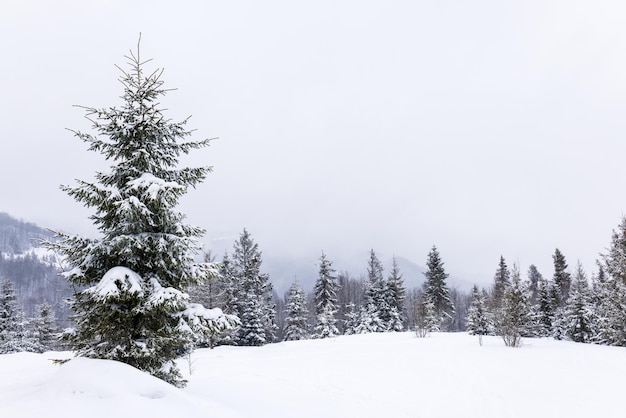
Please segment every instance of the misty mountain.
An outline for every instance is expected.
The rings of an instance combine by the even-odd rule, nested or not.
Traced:
[[[293,282],[295,278],[305,290],[311,291],[318,276],[318,258],[296,257],[289,257],[273,254],[269,255],[264,252],[262,268],[263,272],[270,275],[270,280],[278,294],[282,296]],[[369,255],[367,251],[362,254],[352,257],[339,257],[331,260],[337,273],[345,274],[354,279],[365,278],[367,274],[367,262]],[[427,269],[423,266],[416,263],[404,257],[396,256],[397,263],[404,280],[406,289],[421,287],[425,280],[424,273]],[[448,277],[448,287],[468,291],[472,288],[473,284],[455,277]],[[381,258],[386,274],[391,270],[392,258],[383,256]]]
[[[38,241],[45,239],[52,239],[54,234],[47,230],[40,227],[35,224],[16,219],[6,213],[0,212],[0,253],[9,254],[21,254],[33,247],[39,247]]]
[[[59,274],[55,257],[41,246],[41,240],[54,239],[54,234],[49,231],[31,223],[16,219],[5,213],[0,213],[0,281],[10,280],[13,284],[24,311],[26,317],[34,317],[36,305],[46,302],[51,305],[57,318],[63,321],[67,316],[69,312],[64,300],[71,294],[68,283]]]

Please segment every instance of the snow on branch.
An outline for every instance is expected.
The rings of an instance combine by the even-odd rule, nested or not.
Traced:
[[[144,291],[142,284],[142,279],[140,275],[127,267],[117,266],[107,271],[98,284],[85,290],[85,292],[91,293],[100,298],[107,298],[119,296],[123,292],[127,292],[131,294],[135,294],[143,297]]]

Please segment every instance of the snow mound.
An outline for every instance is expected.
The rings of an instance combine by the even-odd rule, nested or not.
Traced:
[[[49,418],[94,417],[177,417],[192,416],[215,417],[241,417],[208,398],[200,399],[189,395],[183,391],[133,367],[117,361],[82,358],[75,358],[60,366],[56,365],[37,354],[21,353],[16,358],[16,364],[34,363],[41,379],[35,382],[25,377],[22,384],[12,385],[9,393],[5,393],[4,388],[5,384],[0,385],[0,416],[23,417],[45,416]],[[45,368],[48,372],[44,377],[40,371]],[[2,362],[2,369],[6,370],[4,366],[6,362]]]

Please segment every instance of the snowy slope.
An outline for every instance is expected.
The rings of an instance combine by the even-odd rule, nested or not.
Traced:
[[[481,348],[475,338],[464,334],[434,334],[425,339],[416,339],[413,333],[345,336],[327,340],[296,341],[257,347],[219,347],[213,350],[199,350],[179,364],[190,380],[187,388],[180,390],[122,364],[109,361],[81,359],[73,360],[62,366],[53,365],[48,359],[67,357],[67,353],[24,354],[0,355],[0,417],[163,417],[462,417],[466,418],[505,417],[624,417],[622,380],[626,373],[626,349],[540,339],[526,339],[521,349],[506,348],[500,338],[488,337]]]

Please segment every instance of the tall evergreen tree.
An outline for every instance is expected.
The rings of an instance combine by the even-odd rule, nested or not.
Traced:
[[[309,338],[308,327],[308,311],[306,301],[305,292],[296,281],[291,286],[286,297],[285,310],[285,320],[284,341],[301,340]]]
[[[515,265],[512,272],[512,279],[511,284],[505,292],[503,301],[502,314],[498,322],[497,328],[506,345],[512,347],[517,347],[521,345],[521,337],[529,335],[529,328],[532,324],[531,312],[529,302],[523,285],[521,281],[518,268]]]
[[[382,264],[379,260],[372,248],[368,262],[367,273],[368,277],[364,287],[364,292],[363,303],[360,310],[359,317],[360,324],[357,328],[357,333],[374,332],[385,332],[388,328],[388,318],[389,308],[385,299],[385,287]]]
[[[557,290],[558,290],[558,302],[560,307],[564,306],[568,299],[571,285],[571,275],[567,270],[568,266],[565,257],[557,247],[553,256],[554,272],[553,280]]]
[[[482,297],[477,286],[475,284],[472,291],[472,301],[468,310],[467,332],[471,335],[477,335],[479,339],[479,343],[482,347],[482,335],[488,335],[490,331],[489,323],[485,305]]]
[[[574,283],[573,290],[567,303],[565,309],[564,334],[573,341],[578,342],[590,342],[596,334],[595,325],[596,322],[591,303],[591,296],[588,282],[580,262],[578,262],[574,278]]]
[[[531,305],[536,305],[539,295],[539,283],[542,279],[542,275],[534,264],[529,266],[528,273],[530,300]]]
[[[545,337],[554,336],[553,327],[555,319],[556,310],[558,306],[555,296],[555,288],[552,282],[544,279],[539,281],[538,290],[537,315],[537,335]]]
[[[602,255],[603,264],[599,274],[605,273],[603,279],[597,279],[594,285],[594,299],[597,300],[596,313],[598,320],[598,335],[593,339],[599,343],[620,346],[626,346],[626,217],[623,217],[617,230],[612,233],[611,243],[607,253]]]
[[[501,307],[506,289],[510,286],[510,272],[503,256],[501,256],[498,267],[494,277],[494,283],[492,292],[491,303],[492,309],[495,311]]]
[[[262,254],[258,248],[258,244],[254,242],[249,232],[245,228],[239,239],[235,242],[232,257],[232,269],[233,281],[236,286],[237,292],[235,305],[236,313],[241,319],[241,325],[236,340],[237,345],[256,346],[272,342],[277,328],[275,322],[275,307],[271,297],[273,289],[268,275],[260,272],[262,260]]]
[[[424,274],[426,278],[424,285],[424,290],[425,298],[433,305],[435,318],[438,320],[438,328],[442,328],[445,323],[449,321],[454,312],[454,307],[451,301],[449,291],[446,282],[448,275],[445,271],[443,262],[436,247],[434,245],[428,255],[427,264],[427,270]]]
[[[162,71],[146,72],[138,51],[128,56],[130,72],[123,71],[120,80],[124,89],[122,106],[101,109],[87,108],[86,112],[96,134],[75,132],[76,136],[89,145],[89,150],[101,153],[112,164],[109,172],[97,172],[93,182],[79,180],[76,187],[61,187],[74,199],[95,211],[91,218],[101,234],[100,240],[58,233],[60,240],[48,243],[70,266],[64,274],[76,289],[71,306],[76,315],[74,332],[66,335],[78,356],[117,360],[129,364],[179,386],[185,384],[174,362],[184,347],[191,347],[198,339],[218,332],[233,325],[237,318],[224,317],[218,310],[210,311],[199,305],[189,303],[186,289],[191,285],[211,279],[216,273],[213,265],[193,261],[200,248],[198,240],[204,230],[183,223],[184,215],[175,210],[179,200],[188,190],[201,182],[210,171],[209,167],[179,168],[179,156],[208,145],[208,140],[197,141],[187,140],[192,133],[185,128],[186,120],[176,123],[167,118],[159,107],[159,100],[168,90],[163,87]]]
[[[22,351],[19,346],[19,340],[23,330],[19,320],[19,309],[17,301],[17,296],[12,282],[7,280],[0,283],[0,354]]]
[[[0,283],[0,354],[14,353],[23,351],[38,352],[44,351],[42,347],[29,335],[27,327],[27,322],[24,318],[23,314],[18,302],[18,298],[12,281],[7,280]]]
[[[388,324],[387,328],[391,331],[404,331],[404,325],[403,325],[405,318],[404,307],[404,303],[406,295],[406,291],[404,286],[404,282],[395,257],[392,258],[392,268],[385,284],[385,296],[386,304],[389,308],[388,319]]]
[[[335,315],[337,311],[337,285],[335,271],[332,267],[332,262],[327,259],[323,251],[319,260],[319,275],[314,287],[314,297],[316,312],[315,338],[322,338],[332,337],[339,334],[336,324]]]

